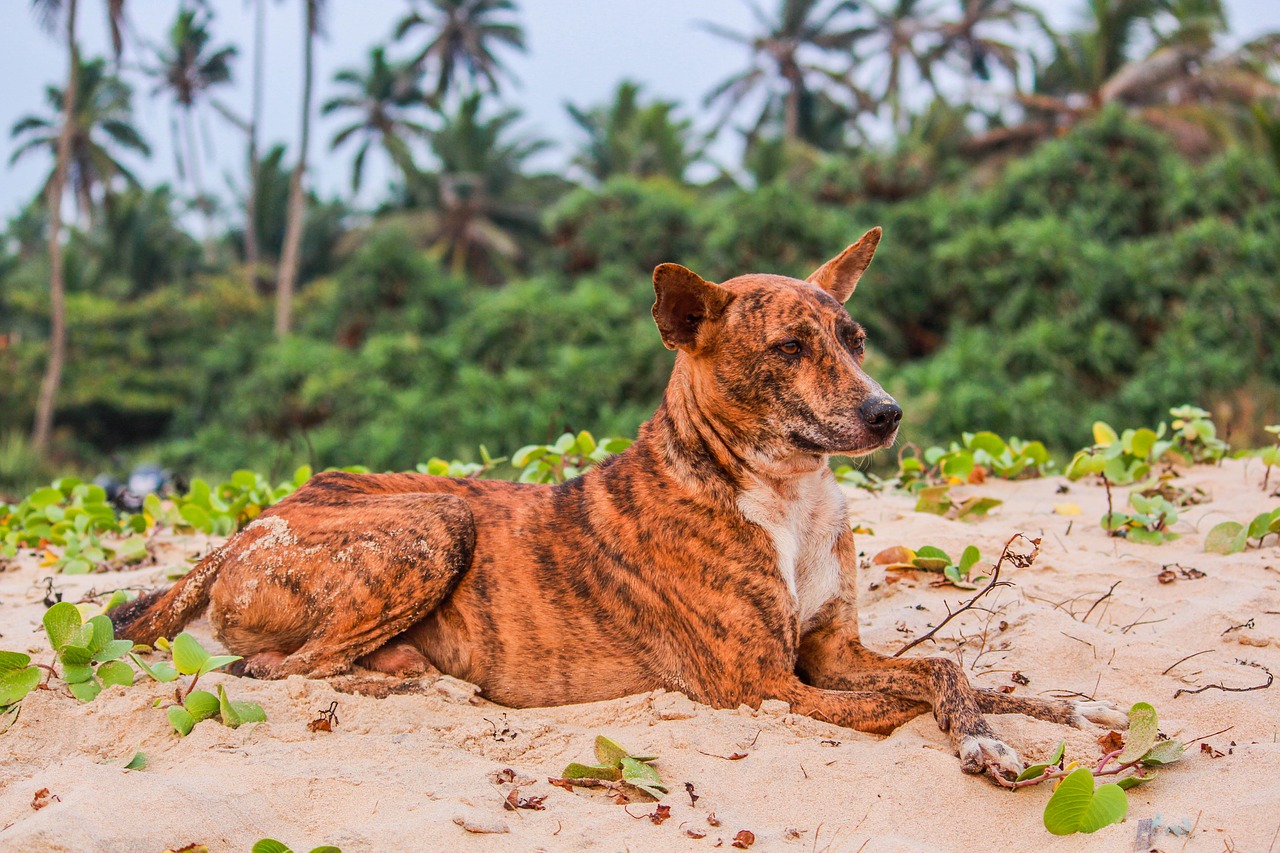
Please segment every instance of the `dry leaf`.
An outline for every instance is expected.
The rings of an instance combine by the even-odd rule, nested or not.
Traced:
[[[755,836],[750,830],[740,830],[735,836],[731,846],[740,849],[749,849],[755,842]]]

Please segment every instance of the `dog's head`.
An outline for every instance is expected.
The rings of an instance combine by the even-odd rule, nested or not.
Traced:
[[[902,413],[897,404],[862,368],[865,333],[843,307],[871,260],[882,231],[876,227],[803,281],[775,275],[746,274],[717,285],[676,264],[662,264],[653,271],[657,298],[652,311],[666,347],[679,350],[676,373],[683,373],[696,404],[736,446],[749,447],[758,462],[779,468],[808,467],[802,460],[834,454],[861,456],[892,444]]]

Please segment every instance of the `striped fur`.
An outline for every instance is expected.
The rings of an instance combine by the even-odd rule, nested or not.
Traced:
[[[863,648],[858,639],[855,586],[857,558],[843,497],[826,464],[829,454],[865,454],[893,443],[897,420],[877,427],[868,411],[898,409],[861,367],[863,333],[841,305],[865,269],[880,233],[877,228],[806,281],[750,274],[717,286],[671,263],[655,270],[655,318],[665,343],[679,352],[664,400],[630,449],[569,483],[546,486],[401,474],[321,473],[246,528],[165,594],[142,601],[118,617],[122,635],[142,642],[171,635],[206,606],[219,639],[255,677],[331,676],[358,664],[403,675],[438,670],[479,685],[486,698],[515,707],[587,702],[665,687],[719,708],[784,699],[798,712],[866,731],[886,732],[931,707],[970,772],[1019,769],[1018,758],[989,730],[983,712],[1017,711],[1067,723],[1089,715],[1070,703],[1017,699],[973,690],[954,662],[938,659],[892,660]]]

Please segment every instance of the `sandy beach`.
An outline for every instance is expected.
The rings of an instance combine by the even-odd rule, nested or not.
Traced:
[[[1275,540],[1229,557],[1204,552],[1205,533],[1218,521],[1242,521],[1280,503],[1261,489],[1261,465],[1235,460],[1181,470],[1180,487],[1202,489],[1210,500],[1183,509],[1176,541],[1155,547],[1108,537],[1097,524],[1107,504],[1103,487],[1058,477],[957,487],[956,493],[996,497],[1004,503],[975,524],[915,512],[913,497],[848,490],[851,522],[869,529],[858,542],[867,559],[860,582],[863,641],[889,653],[925,632],[971,595],[923,572],[887,574],[869,559],[889,546],[938,546],[954,555],[974,543],[989,562],[1016,532],[1041,539],[1041,555],[1032,567],[1005,571],[1013,586],[997,590],[911,654],[952,655],[979,686],[1011,686],[1019,696],[1096,696],[1126,709],[1137,700],[1154,704],[1166,736],[1190,743],[1186,758],[1131,794],[1128,819],[1091,835],[1051,837],[1041,823],[1047,785],[1009,793],[984,778],[964,776],[931,716],[920,717],[886,737],[862,734],[789,713],[785,707],[712,709],[662,691],[584,705],[514,710],[490,704],[450,678],[419,693],[378,699],[338,692],[328,682],[296,678],[270,683],[212,673],[200,682],[263,705],[268,721],[230,729],[210,719],[180,739],[154,703],[174,689],[141,677],[133,687],[111,687],[87,705],[60,689],[34,691],[0,742],[0,851],[161,851],[199,842],[213,851],[246,851],[260,838],[273,836],[301,852],[326,843],[345,850],[646,851],[727,849],[742,829],[753,834],[755,850],[864,851],[1269,851],[1280,849],[1280,687],[1240,692],[1212,689],[1173,698],[1179,688],[1260,686],[1280,665],[1280,549]],[[590,762],[598,733],[659,759],[655,766],[670,787],[670,819],[655,824],[652,800],[616,805],[604,790],[566,790],[548,783],[572,761]],[[46,569],[24,554],[0,572],[0,647],[52,660],[41,626]],[[93,590],[164,584],[166,573],[212,544],[200,537],[158,539],[155,564],[118,573],[54,577],[53,586],[70,602]],[[1078,730],[1007,714],[991,722],[1026,761],[1044,758],[1064,739],[1069,758],[1097,762],[1102,728]],[[1163,824],[1195,827],[1189,837],[1156,830],[1149,846],[1135,846],[1140,820],[1158,817]],[[542,810],[504,808],[515,779],[521,797],[545,797]],[[307,727],[335,702],[337,722],[328,733]],[[189,629],[212,650],[217,645],[203,619]],[[139,749],[148,756],[145,770],[121,767]],[[34,809],[33,798],[48,788],[48,804]],[[1069,502],[1079,515],[1054,510]]]

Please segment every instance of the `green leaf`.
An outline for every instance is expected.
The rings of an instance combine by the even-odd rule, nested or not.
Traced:
[[[312,849],[309,853],[342,853],[341,849],[332,845],[322,845]]]
[[[942,461],[941,471],[945,476],[966,480],[973,471],[975,464],[973,454],[967,451],[959,451],[946,457]]]
[[[267,719],[264,710],[257,703],[238,701],[234,702],[229,700],[226,694],[224,685],[219,684],[218,689],[218,698],[223,724],[231,728],[237,728],[244,723],[251,722],[262,722]]]
[[[1140,776],[1136,775],[1125,777],[1115,782],[1121,789],[1126,790],[1150,781],[1158,775],[1154,770],[1144,775]]]
[[[183,520],[194,529],[207,533],[212,532],[213,524],[212,518],[206,510],[193,504],[188,504],[181,507],[180,514]]]
[[[295,470],[293,478],[293,484],[297,487],[304,485],[311,477],[313,473],[313,468],[309,465],[303,465]]]
[[[75,605],[69,602],[58,602],[46,612],[43,618],[43,623],[52,648],[57,650],[66,645],[80,628],[82,623],[81,615]]]
[[[22,668],[11,668],[0,671],[0,707],[11,705],[23,699],[28,693],[39,685],[41,678],[41,670],[33,665]]]
[[[199,668],[198,674],[202,675],[233,663],[242,659],[242,656],[234,655],[214,655],[209,657]]]
[[[1140,428],[1134,432],[1131,438],[1129,446],[1129,450],[1133,456],[1144,459],[1148,457],[1157,440],[1156,433],[1148,428]]]
[[[86,682],[93,678],[93,667],[87,664],[68,664],[64,663],[62,674],[63,681],[68,684],[76,684]]]
[[[149,665],[135,654],[130,653],[129,657],[149,676],[157,682],[166,683],[174,681],[179,676],[176,670],[168,661],[159,661],[153,666]]]
[[[0,651],[0,677],[8,673],[22,670],[29,666],[31,659],[29,655],[22,653],[6,651]],[[0,705],[9,704],[1,701]]]
[[[1128,802],[1123,790],[1117,785],[1112,783],[1101,785],[1095,791],[1093,774],[1088,768],[1079,768],[1062,780],[1047,803],[1043,819],[1045,828],[1051,833],[1057,835],[1069,835],[1076,832],[1091,833],[1106,826],[1123,820],[1127,812]]]
[[[1268,512],[1263,512],[1255,517],[1250,523],[1248,527],[1247,534],[1248,538],[1260,539],[1269,533],[1269,528],[1272,518],[1272,513]]]
[[[62,492],[55,488],[51,487],[43,487],[33,492],[27,497],[25,502],[34,509],[42,509],[51,505],[59,503],[64,500]]]
[[[949,487],[944,485],[924,488],[920,490],[915,511],[939,515],[944,515],[953,505],[948,493]]]
[[[595,753],[600,764],[610,766],[619,766],[623,758],[629,757],[629,751],[611,739],[602,735],[596,737],[595,746]]]
[[[188,505],[192,505],[207,510],[211,509],[211,491],[210,487],[206,481],[202,479],[196,478],[191,482],[189,491],[185,499]]]
[[[104,649],[112,642],[114,635],[113,625],[107,615],[97,615],[88,620],[85,625],[91,627],[92,631],[87,646],[95,655]]]
[[[1244,551],[1245,533],[1244,525],[1236,521],[1222,521],[1221,525],[1216,523],[1204,539],[1204,551],[1227,555]]]
[[[124,769],[129,770],[136,770],[140,771],[146,768],[148,759],[146,754],[141,751],[137,751],[128,762],[124,765]]]
[[[134,685],[135,675],[134,670],[126,663],[120,660],[111,660],[98,667],[97,674],[104,686],[113,685],[130,686]]]
[[[195,721],[191,714],[182,707],[174,705],[168,708],[167,713],[169,721],[176,731],[183,737],[187,736],[195,725]]]
[[[567,765],[562,775],[563,778],[570,780],[587,778],[611,781],[620,781],[622,777],[621,771],[617,766],[597,765],[588,765],[574,762]]]
[[[519,449],[512,457],[511,462],[512,466],[518,468],[524,468],[533,462],[541,458],[547,454],[550,450],[545,446],[533,445],[529,445]]]
[[[1129,727],[1125,748],[1117,758],[1118,763],[1124,764],[1136,761],[1149,751],[1158,738],[1158,722],[1156,710],[1149,703],[1140,702],[1133,705],[1128,713]]]
[[[210,655],[190,633],[184,631],[175,638],[172,645],[173,662],[179,673],[186,675],[194,675],[200,672],[201,666],[209,659]]]
[[[220,702],[218,697],[208,691],[200,690],[194,690],[183,700],[183,705],[190,714],[195,722],[210,718],[220,713]]]
[[[958,566],[962,574],[967,574],[970,568],[978,562],[981,556],[979,549],[976,546],[970,545],[965,548],[960,559]]]
[[[576,443],[579,453],[584,456],[588,456],[596,450],[597,445],[594,438],[590,432],[583,430],[577,436]]]
[[[958,520],[965,521],[975,520],[985,516],[993,509],[1001,505],[1004,501],[994,498],[973,496],[968,498],[958,507],[956,516]]]
[[[1162,766],[1179,761],[1185,754],[1185,748],[1178,741],[1166,740],[1155,744],[1140,760],[1146,766]]]
[[[1168,534],[1161,531],[1152,531],[1141,528],[1131,528],[1126,532],[1125,537],[1128,541],[1151,545],[1160,545],[1172,538],[1173,534]]]
[[[93,655],[93,660],[101,662],[112,661],[118,660],[132,649],[133,645],[132,641],[126,640],[112,640],[106,644],[106,646]]]
[[[64,646],[59,650],[58,655],[59,660],[65,665],[74,666],[85,666],[90,664],[93,659],[92,653],[87,647],[69,644]]]
[[[72,684],[68,684],[68,688],[73,695],[83,703],[91,702],[101,691],[103,685],[95,679],[91,679]]]
[[[660,799],[660,794],[654,793],[655,790],[664,794],[668,792],[668,788],[662,781],[655,768],[648,764],[628,756],[621,759],[622,778],[624,782],[642,789]]]
[[[973,435],[966,443],[971,450],[981,450],[987,453],[993,458],[999,458],[1007,448],[1005,441],[996,434],[989,431],[982,431]]]
[[[264,838],[255,843],[251,849],[251,853],[294,853],[288,846],[277,840],[268,838]]]

